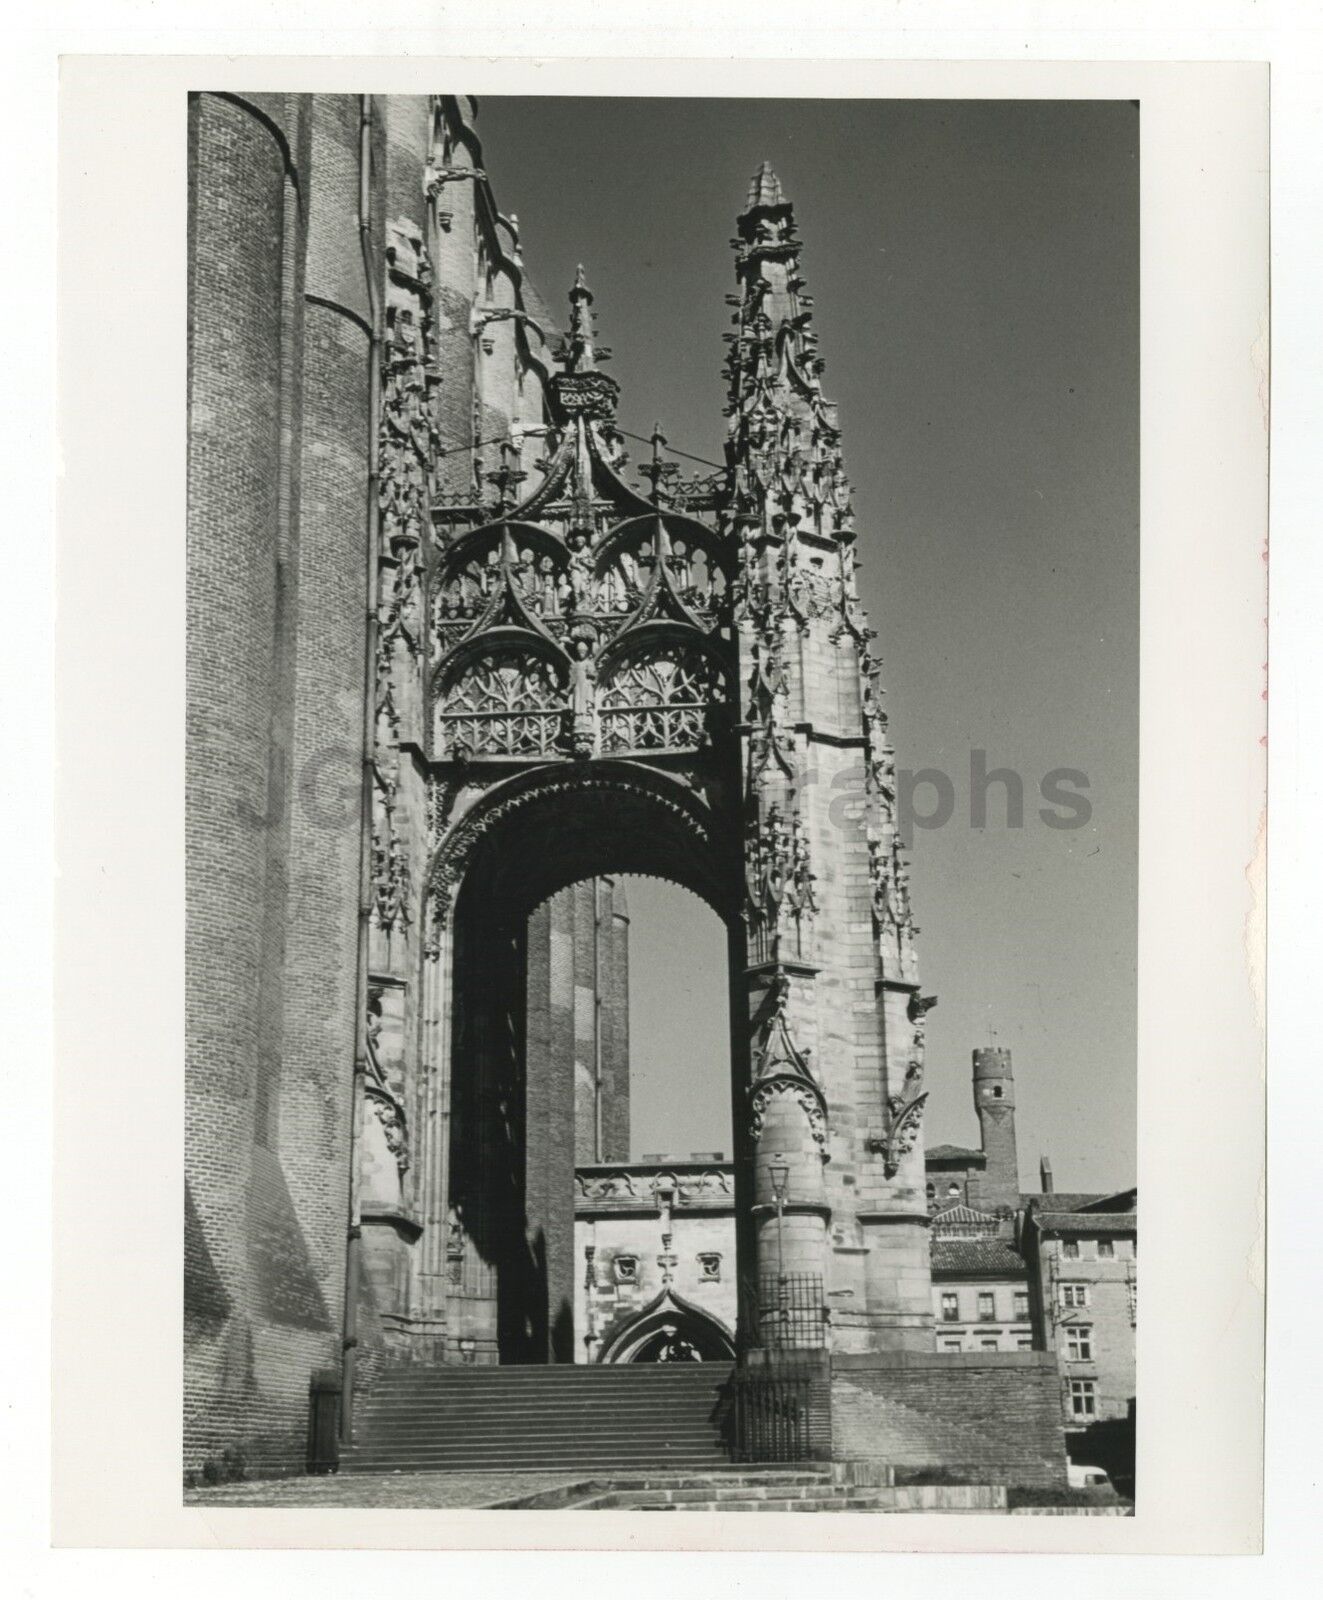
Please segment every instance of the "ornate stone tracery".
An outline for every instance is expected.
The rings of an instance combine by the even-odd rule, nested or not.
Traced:
[[[566,696],[555,670],[543,653],[515,644],[476,651],[463,665],[439,705],[435,754],[443,759],[462,746],[471,757],[487,755],[544,756],[554,754],[563,725]]]
[[[545,414],[474,450],[472,493],[433,494],[425,520],[435,544],[414,561],[405,542],[389,598],[392,663],[381,698],[388,748],[399,748],[405,707],[395,660],[412,659],[424,686],[429,871],[421,889],[422,955],[432,959],[444,1031],[458,949],[478,913],[466,882],[499,896],[552,892],[569,863],[595,860],[594,830],[637,829],[627,845],[615,831],[612,863],[627,857],[690,884],[695,860],[709,876],[698,887],[727,916],[748,999],[747,1033],[736,1049],[744,1109],[736,1149],[751,1174],[731,1188],[721,1174],[601,1169],[579,1173],[574,1204],[592,1218],[617,1210],[739,1206],[755,1191],[766,1216],[770,1163],[783,1162],[790,1176],[779,1202],[796,1214],[803,1270],[828,1276],[832,1207],[844,1207],[842,1236],[863,1237],[847,1212],[853,1196],[823,1175],[874,1157],[885,1180],[900,1179],[921,1138],[923,1013],[915,988],[908,878],[896,826],[895,766],[871,639],[856,593],[852,498],[834,408],[826,398],[790,207],[767,169],[758,174],[739,222],[725,471],[686,483],[663,454],[666,440],[656,427],[641,489],[624,479],[627,456],[582,269],[571,288],[568,326],[545,386]],[[522,1138],[518,1065],[506,1050],[512,1032],[502,1020],[464,1038],[490,1054],[490,1066],[448,1065],[448,1072],[483,1072],[484,1138],[510,1148]],[[865,1104],[829,997],[845,988],[902,997],[881,1027],[875,1100]],[[840,776],[833,749],[862,752],[866,830],[849,870],[813,784]],[[466,1187],[461,1234],[451,1236],[437,1267],[458,1297],[492,1295],[492,1269],[480,1271],[483,1201]],[[427,347],[420,300],[414,319],[399,318],[394,446],[419,438],[408,350]],[[489,287],[466,323],[478,360],[489,343],[520,337],[528,323]],[[391,856],[392,831],[382,830],[380,868],[383,916],[401,917],[420,887]],[[401,530],[417,521],[403,462],[384,493]],[[854,973],[842,936],[873,917],[868,973]],[[388,755],[382,761],[385,815],[395,806]],[[429,598],[422,645],[413,588]],[[666,1239],[658,1260],[665,1278],[676,1265]],[[760,1267],[773,1237],[757,1223]],[[824,960],[834,988],[821,993]]]

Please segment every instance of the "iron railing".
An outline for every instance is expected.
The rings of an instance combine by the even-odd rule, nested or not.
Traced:
[[[827,1345],[827,1311],[822,1279],[819,1275],[766,1273],[759,1279],[745,1279],[741,1286],[740,1325],[744,1347],[776,1352],[820,1350]]]
[[[734,1460],[748,1462],[791,1462],[808,1460],[811,1455],[810,1422],[811,1372],[779,1364],[742,1367],[731,1376],[731,1452]]]
[[[822,1355],[827,1345],[827,1320],[822,1278],[814,1274],[769,1273],[743,1279],[740,1286],[740,1359],[729,1386],[729,1436],[732,1458],[744,1462],[803,1462],[817,1454],[829,1427],[829,1385],[823,1381]]]

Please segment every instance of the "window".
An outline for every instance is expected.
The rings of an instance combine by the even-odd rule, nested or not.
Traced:
[[[1017,1349],[1022,1350],[1033,1350],[1033,1342],[1032,1338],[1022,1337],[1017,1340]]]
[[[1029,1307],[1029,1297],[1027,1291],[1016,1291],[1014,1295],[1014,1302],[1013,1315],[1016,1320],[1028,1320],[1030,1314]]]
[[[943,1352],[950,1353],[956,1353],[961,1351],[963,1347],[963,1341],[959,1338],[946,1337],[940,1340],[939,1347]]]
[[[977,1297],[978,1317],[980,1321],[990,1321],[995,1320],[995,1302],[993,1292],[980,1292]]]
[[[943,1322],[954,1322],[959,1320],[959,1313],[958,1296],[954,1293],[942,1293],[941,1298],[941,1317]]]
[[[980,1340],[979,1345],[980,1349],[986,1351],[997,1351],[999,1348],[999,1341],[995,1338],[985,1338]]]
[[[1115,1246],[1114,1241],[1108,1240],[1099,1240],[1097,1246],[1097,1254],[1099,1259],[1115,1259]]]
[[[1096,1383],[1092,1380],[1071,1379],[1068,1384],[1070,1413],[1073,1420],[1092,1420],[1096,1415]]]
[[[1089,1361],[1093,1360],[1092,1341],[1092,1329],[1089,1325],[1071,1324],[1065,1328],[1067,1359],[1074,1361]]]
[[[1061,1307],[1069,1309],[1087,1308],[1089,1304],[1089,1290],[1088,1285],[1081,1283],[1062,1283],[1059,1287],[1059,1302]]]
[[[1062,1242],[1062,1254],[1064,1259],[1079,1259],[1080,1255],[1080,1246],[1078,1240],[1067,1240]]]

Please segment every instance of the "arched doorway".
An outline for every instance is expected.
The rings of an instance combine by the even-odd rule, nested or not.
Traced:
[[[443,1054],[434,1142],[428,1158],[446,1214],[446,1357],[481,1363],[522,1364],[589,1360],[575,1322],[576,1287],[583,1265],[576,1247],[576,1099],[573,1056],[549,1051],[537,1031],[548,1019],[530,1006],[529,916],[558,891],[585,880],[636,874],[669,880],[697,895],[726,926],[727,972],[743,971],[743,928],[719,845],[728,823],[706,798],[675,779],[604,761],[561,767],[493,787],[455,832],[463,851],[438,862],[438,882],[456,884],[436,931],[438,969],[429,1020]],[[744,1034],[730,1027],[721,1065],[733,1107],[736,1083],[744,1083]],[[735,1218],[734,1180],[727,1174],[723,1194],[712,1197]]]
[[[604,1364],[732,1361],[735,1357],[734,1333],[714,1317],[677,1295],[665,1290],[646,1307],[606,1336],[598,1359]]]

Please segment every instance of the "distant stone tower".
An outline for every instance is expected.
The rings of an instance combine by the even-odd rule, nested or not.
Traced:
[[[1015,1116],[1015,1102],[1011,1052],[1006,1048],[986,1047],[973,1051],[973,1082],[975,1107],[980,1126],[982,1148],[986,1157],[985,1169],[978,1179],[980,1204],[986,1208],[1004,1207],[1015,1209],[1019,1204],[1020,1191]]]

